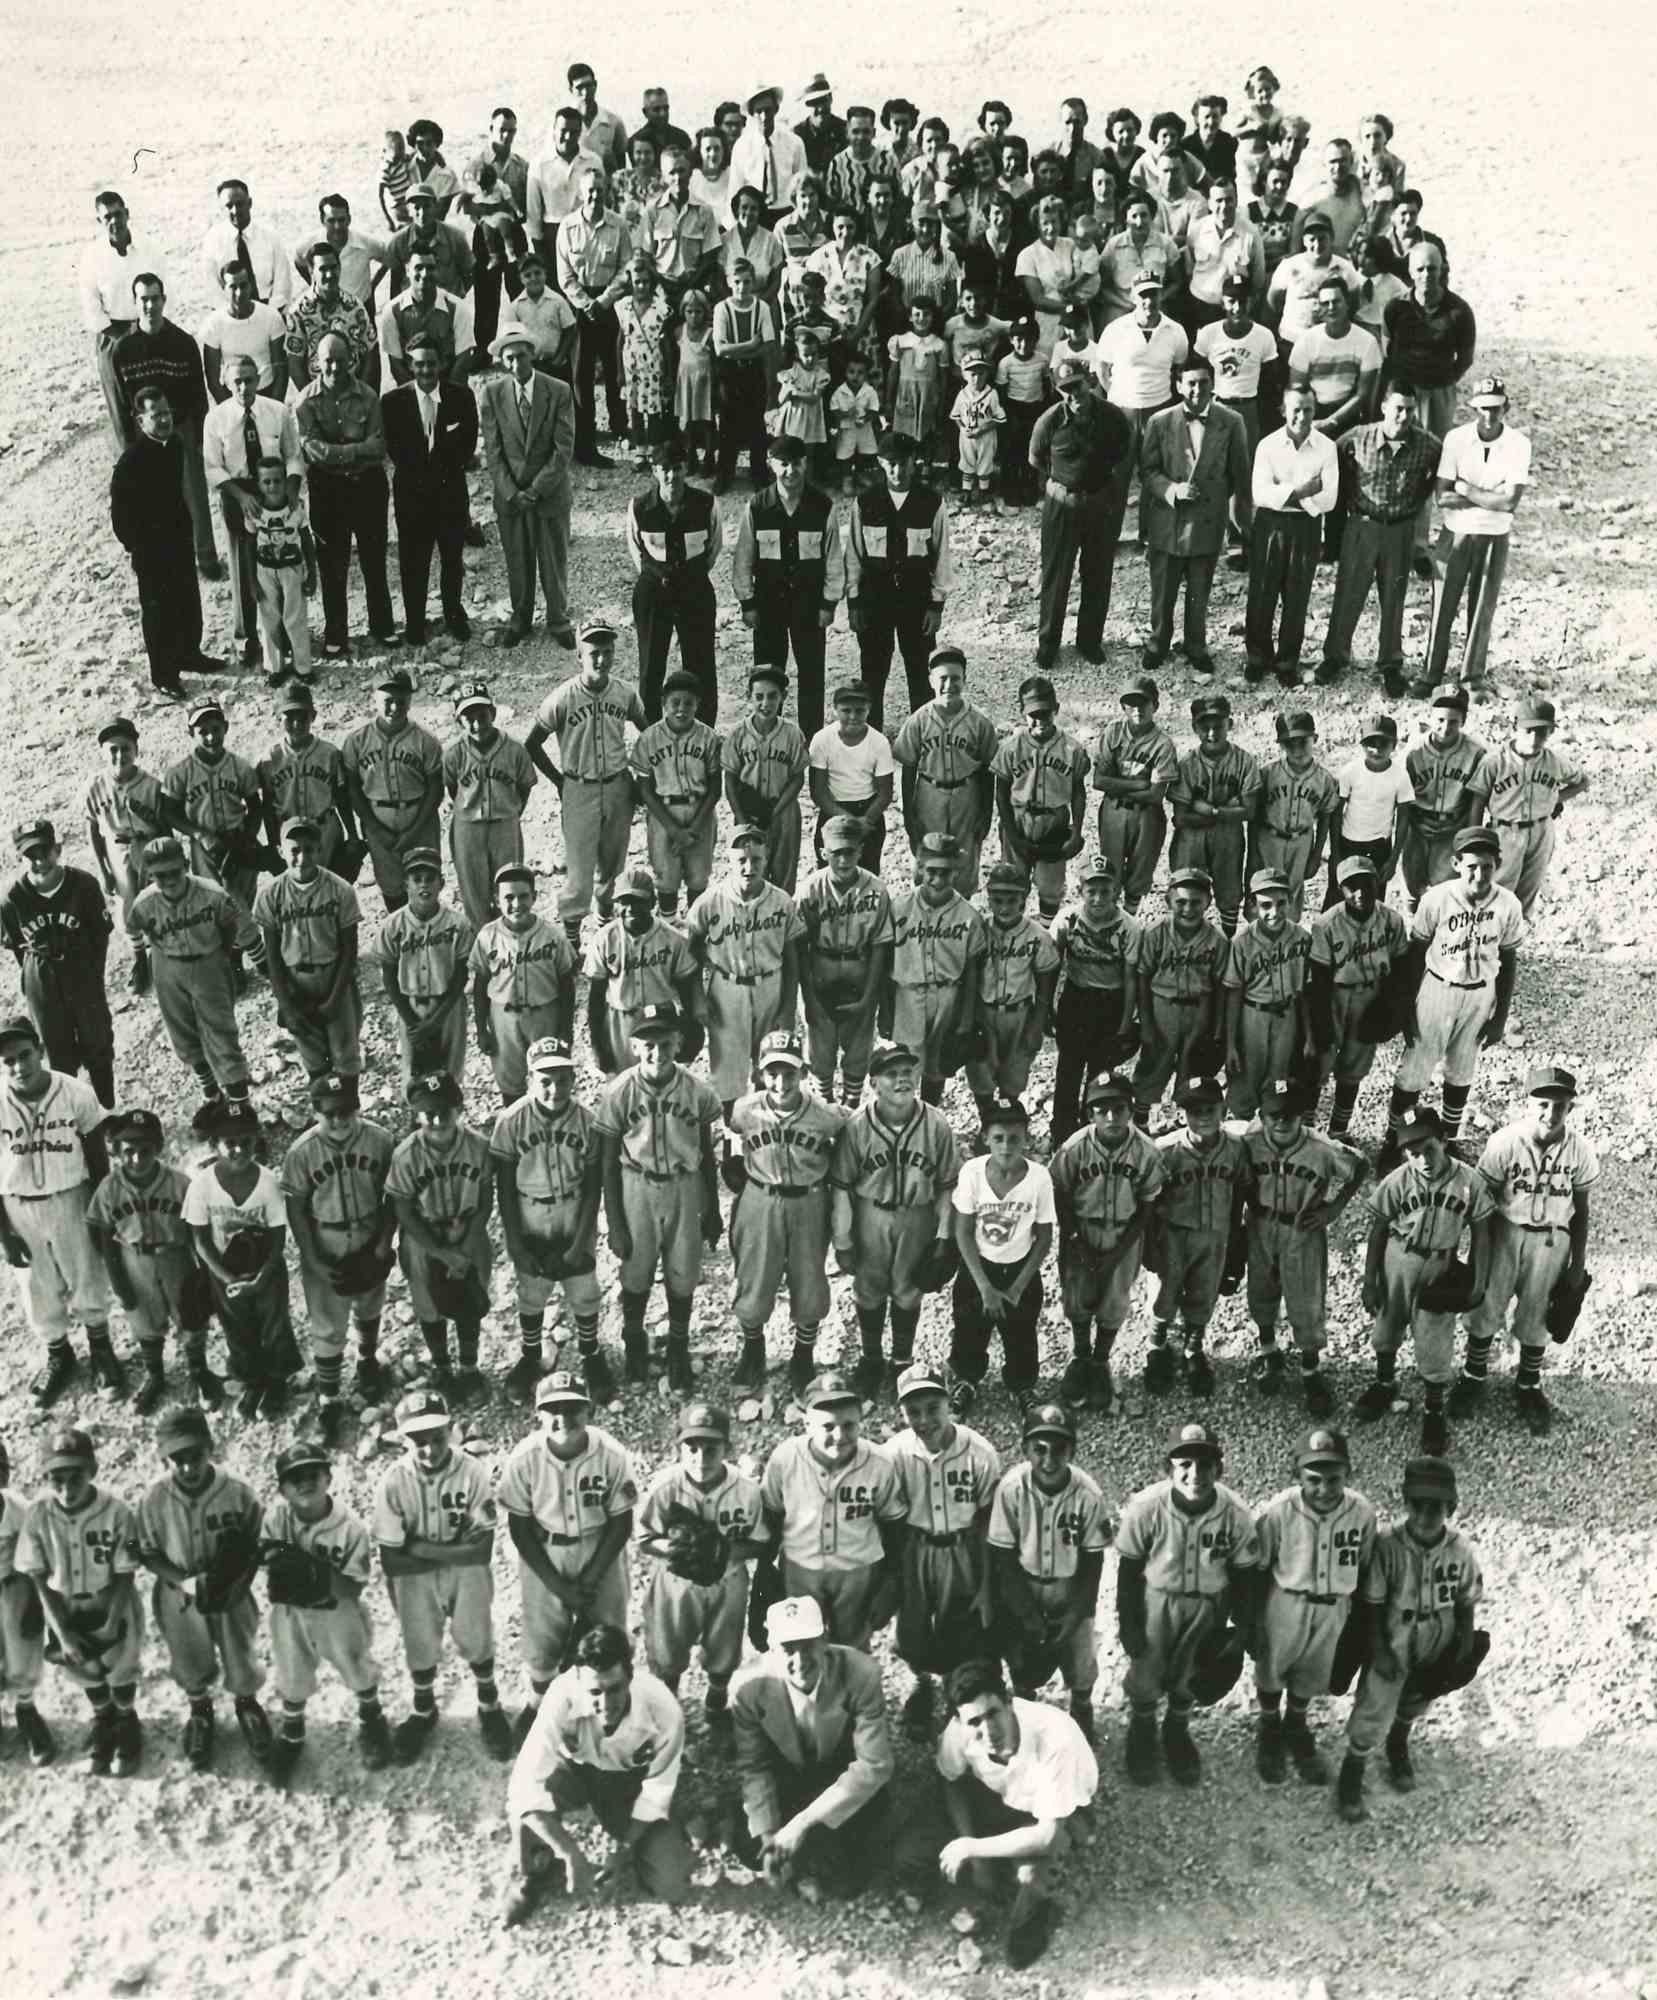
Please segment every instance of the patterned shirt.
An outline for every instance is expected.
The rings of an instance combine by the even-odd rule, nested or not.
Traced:
[[[1433,492],[1440,458],[1440,440],[1412,421],[1400,439],[1388,440],[1379,422],[1359,425],[1338,440],[1343,497],[1351,510],[1387,524],[1412,519]]]
[[[331,302],[325,303],[314,287],[303,294],[290,310],[284,344],[287,357],[296,377],[303,375],[307,381],[317,375],[317,348],[326,334],[338,334],[348,342],[353,375],[362,371],[377,345],[377,330],[364,301],[346,291],[342,285]]]

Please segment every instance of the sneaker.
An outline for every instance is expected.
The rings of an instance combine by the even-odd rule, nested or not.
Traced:
[[[693,1393],[695,1384],[688,1341],[683,1337],[668,1339],[666,1354],[666,1376],[670,1390],[676,1395],[687,1396]]]
[[[489,1709],[481,1709],[478,1714],[478,1727],[487,1753],[495,1762],[509,1762],[515,1755],[512,1726],[502,1709],[497,1706]]]
[[[950,1390],[949,1401],[952,1416],[964,1420],[971,1413],[978,1399],[978,1389],[976,1384],[964,1378],[959,1378]]]
[[[1262,1349],[1250,1363],[1250,1377],[1260,1394],[1265,1397],[1274,1397],[1281,1391],[1284,1369],[1284,1360],[1281,1351],[1275,1347]]]
[[[438,1717],[435,1708],[428,1711],[416,1709],[404,1718],[391,1733],[391,1755],[398,1765],[410,1765],[419,1758],[437,1727]]]
[[[165,1393],[165,1378],[161,1372],[147,1370],[133,1401],[132,1408],[137,1415],[149,1415],[161,1401]]]
[[[1488,1385],[1485,1379],[1471,1377],[1463,1373],[1451,1387],[1447,1400],[1448,1415],[1452,1420],[1462,1421],[1472,1416],[1478,1408],[1484,1397]]]
[[[393,1742],[390,1727],[382,1710],[377,1708],[359,1719],[358,1742],[364,1766],[371,1771],[383,1770],[393,1758]]]
[[[129,987],[133,994],[143,997],[151,991],[153,982],[150,958],[147,952],[137,952],[134,956],[129,975]]]
[[[1377,1381],[1371,1381],[1354,1401],[1351,1414],[1360,1422],[1369,1423],[1377,1421],[1390,1414],[1397,1395],[1396,1384]]]
[[[183,1735],[183,1754],[195,1772],[204,1773],[212,1769],[215,1743],[215,1721],[211,1712],[192,1711],[187,1721]]]
[[[142,1761],[142,1730],[139,1716],[131,1709],[117,1712],[115,1720],[115,1735],[112,1771],[116,1778],[127,1778],[136,1774]]]
[[[1165,1344],[1151,1346],[1147,1353],[1144,1366],[1144,1387],[1148,1393],[1165,1393],[1172,1388],[1176,1372],[1174,1352]]]
[[[806,1347],[796,1343],[791,1353],[788,1365],[788,1378],[791,1392],[795,1397],[802,1396],[817,1371],[814,1347]]]
[[[237,1726],[250,1753],[261,1766],[268,1767],[275,1747],[275,1739],[267,1713],[255,1696],[239,1696],[235,1702],[235,1718]]]
[[[1438,1457],[1448,1456],[1451,1442],[1450,1427],[1442,1409],[1428,1409],[1423,1416],[1420,1449],[1423,1454]]]
[[[19,1706],[16,1712],[16,1727],[26,1746],[31,1764],[36,1768],[44,1768],[55,1760],[57,1748],[55,1738],[36,1708]]]
[[[1070,1694],[1069,1707],[1070,1717],[1090,1743],[1094,1740],[1095,1731],[1093,1705],[1090,1693],[1074,1691]]]
[[[258,1404],[259,1414],[269,1420],[274,1420],[286,1410],[289,1399],[289,1384],[286,1377],[278,1376],[261,1385]]]
[[[1078,1408],[1085,1407],[1092,1384],[1092,1365],[1090,1357],[1075,1353],[1060,1378],[1059,1393],[1064,1401]]]
[[[1549,1436],[1553,1420],[1553,1408],[1541,1387],[1516,1387],[1515,1402],[1520,1419],[1534,1439]]]
[[[1295,1726],[1284,1726],[1284,1743],[1302,1782],[1314,1786],[1325,1786],[1331,1781],[1329,1767],[1310,1730],[1303,1722]]]
[[[580,1358],[586,1388],[596,1407],[603,1408],[616,1399],[618,1387],[612,1366],[602,1350],[596,1349]]]
[[[1155,1713],[1134,1712],[1130,1716],[1124,1740],[1124,1768],[1129,1781],[1140,1786],[1149,1786],[1157,1782],[1160,1768],[1160,1754]]]
[[[1186,1364],[1186,1387],[1189,1394],[1195,1397],[1206,1398],[1215,1391],[1215,1372],[1211,1361],[1204,1351],[1200,1349],[1188,1354]]]
[[[78,1372],[78,1362],[71,1348],[65,1345],[49,1350],[46,1368],[34,1384],[33,1395],[40,1408],[49,1409],[56,1403],[75,1379]]]
[[[902,1712],[902,1727],[911,1740],[920,1743],[929,1742],[933,1733],[935,1704],[935,1690],[931,1676],[923,1674],[917,1678],[916,1685],[904,1704]]]
[[[542,1365],[540,1357],[522,1353],[519,1358],[507,1372],[503,1379],[504,1385],[512,1395],[526,1401],[532,1398],[542,1376]]]
[[[1326,1377],[1319,1368],[1309,1373],[1303,1371],[1302,1380],[1304,1402],[1307,1413],[1317,1420],[1329,1418],[1335,1410],[1335,1399]]]
[[[1111,1369],[1108,1361],[1095,1360],[1092,1365],[1092,1377],[1087,1407],[1096,1413],[1108,1415],[1115,1405],[1115,1393]]]
[[[1258,1718],[1255,1761],[1258,1776],[1267,1785],[1279,1785],[1286,1781],[1287,1766],[1282,1715],[1276,1711],[1263,1711]]]
[[[1055,1907],[1051,1899],[1042,1898],[1022,1917],[1009,1927],[1006,1946],[1008,1965],[1017,1970],[1031,1965],[1045,1953],[1051,1940],[1055,1919]]]
[[[99,1776],[110,1775],[116,1748],[118,1717],[112,1708],[95,1713],[86,1744],[86,1761],[89,1774]]]
[[[127,1395],[128,1381],[125,1367],[111,1345],[101,1344],[90,1347],[90,1358],[93,1374],[100,1385],[120,1399]]]
[[[1164,1718],[1161,1735],[1161,1742],[1164,1760],[1175,1781],[1186,1788],[1196,1787],[1201,1775],[1201,1756],[1190,1735],[1188,1718],[1170,1709]]]
[[[745,1337],[737,1365],[733,1373],[733,1388],[756,1393],[764,1388],[766,1369],[766,1352],[764,1338]]]

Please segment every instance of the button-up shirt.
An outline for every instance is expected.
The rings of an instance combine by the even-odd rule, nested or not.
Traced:
[[[499,317],[499,330],[504,333],[508,327],[520,328],[534,338],[537,360],[551,361],[556,358],[576,323],[574,314],[568,302],[548,287],[537,300],[524,293],[514,300],[503,301]]]
[[[610,306],[626,287],[624,266],[632,251],[623,225],[615,215],[606,212],[595,224],[578,211],[561,224],[557,236],[556,256],[558,285],[569,302],[582,312],[596,305]]]
[[[1143,246],[1135,244],[1126,229],[1109,238],[1100,253],[1100,286],[1097,299],[1106,324],[1129,315],[1133,309],[1132,282],[1142,274],[1153,275],[1166,286],[1170,272],[1178,266],[1179,253],[1171,238],[1159,230],[1151,229]]]
[[[326,304],[314,289],[306,291],[290,310],[285,346],[292,373],[308,378],[316,373],[316,352],[321,339],[329,333],[337,333],[350,344],[353,371],[363,373],[378,343],[374,322],[362,301],[341,289],[332,302]]]
[[[439,222],[431,239],[420,238],[412,224],[395,232],[387,244],[391,265],[390,293],[394,299],[408,284],[408,261],[417,249],[428,252],[435,258],[437,285],[442,290],[462,297],[470,288],[474,267],[474,260],[467,237],[456,226]]]
[[[1396,300],[1384,310],[1383,319],[1391,377],[1414,391],[1449,386],[1462,379],[1473,362],[1476,346],[1476,323],[1472,310],[1462,298],[1447,290],[1433,309],[1426,308],[1413,295]]]
[[[483,197],[478,177],[483,169],[492,167],[498,176],[494,192],[496,196],[504,191],[511,199],[520,219],[527,214],[529,165],[525,158],[510,150],[504,162],[499,158],[491,143],[486,143],[466,164],[462,186],[462,197]]]
[[[670,193],[664,193],[647,204],[646,224],[657,269],[663,279],[676,280],[691,278],[706,257],[717,255],[721,242],[721,229],[712,209],[688,197],[681,205]]]
[[[872,151],[866,160],[858,160],[848,147],[837,153],[828,166],[825,178],[827,204],[831,212],[838,207],[848,207],[861,214],[867,206],[867,190],[871,180],[889,172],[887,163],[877,151]]]
[[[458,356],[469,352],[474,344],[474,311],[470,298],[455,297],[440,287],[432,303],[420,308],[407,292],[400,295],[380,313],[378,338],[388,361],[405,359],[405,343],[417,330],[433,336],[445,349],[444,364],[446,370]]]
[[[624,121],[616,114],[602,105],[597,105],[590,121],[585,120],[581,144],[589,151],[597,155],[608,171],[618,170],[627,163],[627,129]],[[543,153],[553,152],[555,146],[556,122],[553,130],[547,134],[542,147]]]
[[[606,1735],[596,1705],[583,1688],[578,1668],[562,1673],[548,1688],[509,1778],[508,1816],[520,1820],[538,1811],[555,1810],[553,1789],[560,1771],[574,1767],[639,1777],[642,1782],[630,1816],[639,1822],[666,1821],[671,1811],[683,1755],[684,1725],[682,1709],[667,1685],[641,1668],[632,1674],[626,1711],[614,1730]]]
[[[323,473],[356,478],[370,467],[383,465],[386,454],[379,395],[356,379],[331,390],[319,379],[306,386],[292,404],[301,442],[301,452],[312,476]]]
[[[1339,461],[1335,443],[1314,428],[1297,448],[1285,426],[1263,438],[1255,451],[1252,482],[1253,503],[1257,509],[1300,512],[1320,517],[1332,511],[1339,494]],[[1292,490],[1315,472],[1320,476],[1320,486],[1312,494],[1296,499]]]
[[[759,119],[751,120],[737,140],[732,155],[732,170],[735,187],[750,186],[760,193],[769,210],[790,205],[798,178],[808,167],[804,145],[795,134],[777,126],[768,144]]]
[[[371,307],[376,283],[389,267],[389,251],[386,243],[352,227],[337,251],[340,267],[340,290],[348,297],[359,302],[367,309]],[[294,257],[296,270],[307,285],[312,283],[312,259],[319,244],[326,240],[325,233],[320,227],[296,246]]]
[[[608,185],[608,176],[602,159],[594,152],[579,147],[573,158],[566,160],[553,151],[536,162],[527,179],[526,206],[527,227],[532,237],[544,234],[549,226],[560,224],[579,209],[583,177],[595,169]]]
[[[81,259],[79,285],[83,324],[93,333],[102,333],[111,322],[134,323],[138,314],[131,286],[139,274],[153,274],[167,283],[166,264],[155,243],[132,236],[124,254],[115,250],[106,237],[88,244]]]
[[[1432,493],[1441,455],[1440,439],[1413,422],[1398,440],[1387,440],[1380,421],[1356,427],[1338,442],[1342,476],[1352,506],[1358,513],[1389,523],[1413,517]]]
[[[298,284],[288,252],[271,228],[251,219],[241,233],[248,265],[253,270],[256,295],[262,300],[285,311],[297,293]],[[226,217],[209,228],[201,246],[201,262],[210,293],[216,296],[220,290],[221,266],[238,258],[237,231]]]
[[[1062,401],[1043,412],[1032,429],[1028,462],[1039,474],[1079,493],[1099,492],[1132,451],[1132,432],[1121,410],[1098,395],[1091,395],[1079,414],[1073,415]]]
[[[1173,371],[1186,360],[1190,347],[1184,331],[1172,320],[1164,316],[1148,329],[1133,319],[1117,319],[1108,326],[1097,344],[1094,369],[1102,376],[1109,369],[1109,400],[1124,409],[1156,410],[1173,400]]]
[[[255,471],[247,462],[245,421],[251,415],[258,432],[261,456],[280,459],[289,475],[298,476],[304,471],[299,432],[293,410],[274,398],[258,395],[249,412],[233,396],[211,409],[204,423],[203,458],[207,485],[216,490],[229,481],[251,481]]]
[[[1193,298],[1212,305],[1220,305],[1223,278],[1238,273],[1248,278],[1251,298],[1262,298],[1266,280],[1264,246],[1258,231],[1245,221],[1237,220],[1226,230],[1210,214],[1194,222],[1186,234],[1186,253],[1190,272],[1189,291]]]

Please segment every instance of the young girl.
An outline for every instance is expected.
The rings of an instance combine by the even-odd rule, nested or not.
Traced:
[[[878,391],[868,382],[868,358],[860,351],[853,351],[847,356],[845,381],[832,392],[829,407],[835,419],[835,458],[842,475],[842,491],[849,499],[858,488],[858,460],[872,460],[878,450],[877,429],[881,404]]]
[[[777,391],[779,434],[799,438],[811,447],[812,466],[821,482],[828,469],[823,448],[828,435],[824,409],[830,386],[829,371],[823,359],[823,343],[816,328],[808,324],[796,324],[791,334],[796,360],[780,373]]]
[[[934,448],[943,413],[943,389],[949,346],[936,329],[938,314],[936,301],[924,293],[912,300],[909,310],[910,331],[892,336],[888,343],[889,362],[886,401],[891,429],[915,438],[920,448],[918,455],[923,464]]]
[[[1281,83],[1268,65],[1258,65],[1244,81],[1244,102],[1232,118],[1231,128],[1239,142],[1236,167],[1240,195],[1245,185],[1253,196],[1259,196],[1265,167],[1274,145],[1282,138],[1284,118],[1274,102]]]
[[[388,226],[393,229],[404,227],[410,222],[407,194],[415,179],[403,132],[387,128],[383,136],[382,159],[378,185],[379,201]]]
[[[965,383],[956,398],[951,414],[958,428],[963,504],[974,507],[982,497],[1000,514],[1003,505],[993,491],[999,427],[1006,423],[1006,416],[991,378],[991,358],[985,350],[972,348],[962,355]]]
[[[677,335],[678,362],[675,383],[675,414],[692,470],[697,469],[697,450],[703,453],[701,469],[711,474],[715,471],[713,378],[714,354],[709,300],[704,292],[691,287],[680,298],[684,323]]]
[[[995,376],[1007,423],[1004,458],[1004,491],[1013,505],[1030,505],[1034,498],[1034,474],[1028,463],[1029,441],[1035,422],[1048,400],[1049,372],[1038,351],[1039,327],[1032,315],[1013,321],[1009,330],[1013,352],[1001,360]]]
[[[629,264],[630,292],[618,300],[616,306],[628,416],[628,435],[633,448],[635,466],[641,470],[648,465],[648,447],[667,435],[667,374],[666,337],[672,310],[659,286],[655,265],[651,258],[640,251]]]

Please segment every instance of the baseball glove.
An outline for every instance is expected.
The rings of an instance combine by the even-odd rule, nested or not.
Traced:
[[[1043,1614],[1038,1611],[1032,1623],[1017,1622],[1004,1611],[999,1633],[999,1648],[1013,1682],[1020,1687],[1042,1687],[1058,1671],[1060,1664],[1059,1618],[1057,1614]]]
[[[222,1536],[198,1584],[195,1595],[197,1610],[208,1616],[225,1612],[257,1571],[260,1561],[260,1545],[257,1535],[249,1528],[233,1528]]]
[[[1585,1270],[1578,1274],[1567,1268],[1555,1282],[1545,1312],[1545,1323],[1553,1343],[1562,1344],[1569,1339],[1576,1325],[1592,1282],[1592,1274]]]
[[[920,1273],[921,1287],[924,1292],[942,1291],[951,1286],[960,1268],[959,1253],[952,1237],[934,1237],[923,1253]]]
[[[264,1266],[269,1251],[270,1232],[263,1228],[251,1228],[238,1231],[230,1237],[221,1253],[221,1261],[233,1279],[240,1281],[254,1277]]]
[[[701,1020],[691,1019],[681,1031],[678,1060],[683,1064],[691,1064],[702,1053],[706,1042],[706,1030]]]
[[[767,1615],[771,1606],[788,1593],[778,1563],[774,1557],[763,1557],[754,1564],[750,1588],[746,1623],[749,1640],[760,1653],[767,1650],[770,1643],[767,1627]]]
[[[677,1502],[672,1502],[667,1514],[668,1567],[674,1575],[700,1585],[713,1585],[721,1581],[729,1567],[730,1541],[712,1521]]]
[[[480,1324],[490,1311],[490,1297],[482,1279],[475,1269],[468,1269],[463,1277],[456,1277],[444,1264],[434,1261],[429,1270],[428,1287],[432,1301],[440,1317],[464,1325]]]
[[[972,1061],[987,1059],[990,1053],[988,1033],[982,1023],[976,1023],[969,1029],[952,1029],[942,1038],[940,1054],[943,1075],[952,1076]]]
[[[272,1605],[283,1604],[296,1608],[315,1609],[332,1608],[336,1603],[333,1589],[334,1573],[326,1559],[295,1544],[281,1541],[265,1541],[261,1546],[261,1557],[266,1573],[268,1595]]]
[[[720,1162],[720,1176],[726,1188],[731,1194],[739,1196],[748,1183],[749,1176],[742,1153],[732,1150],[726,1150]]]
[[[1490,1650],[1490,1635],[1482,1628],[1473,1632],[1473,1642],[1466,1656],[1458,1660],[1448,1649],[1434,1659],[1414,1668],[1405,1679],[1403,1701],[1412,1704],[1437,1700],[1468,1685],[1476,1675]]]
[[[1413,998],[1403,987],[1395,973],[1381,980],[1373,994],[1359,1012],[1355,1024],[1356,1035],[1364,1042],[1381,1045],[1403,1034],[1411,1016]]]
[[[1355,1608],[1342,1627],[1332,1659],[1329,1687],[1332,1694],[1345,1695],[1367,1662],[1372,1651],[1373,1629],[1372,1619]]]
[[[1425,1312],[1439,1314],[1457,1314],[1469,1310],[1473,1287],[1471,1264],[1457,1256],[1440,1275],[1422,1286],[1416,1298],[1417,1309]]]
[[[393,1259],[389,1251],[382,1255],[372,1243],[366,1243],[344,1253],[336,1262],[331,1273],[331,1282],[336,1293],[343,1297],[356,1298],[373,1291],[385,1281],[392,1267]]]
[[[1226,1052],[1223,1038],[1218,1032],[1212,1030],[1193,1039],[1187,1049],[1182,1073],[1202,1077],[1224,1076]]]
[[[1039,824],[1020,829],[1020,837],[1037,861],[1062,859],[1072,834],[1071,816],[1067,806],[1042,810]]]
[[[1244,1661],[1244,1644],[1236,1627],[1229,1622],[1206,1635],[1197,1651],[1190,1674],[1190,1691],[1197,1705],[1211,1706],[1223,1699],[1240,1677]]]
[[[333,872],[352,886],[358,881],[369,851],[367,842],[358,837],[343,841],[335,858]]]

